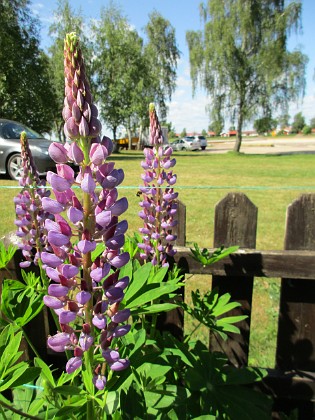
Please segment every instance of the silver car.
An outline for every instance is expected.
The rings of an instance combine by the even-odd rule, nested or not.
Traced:
[[[199,150],[201,146],[200,143],[200,141],[195,139],[194,137],[190,137],[188,136],[181,139],[178,139],[176,140],[170,144],[172,146],[173,150],[183,151],[188,150],[192,151],[195,150]]]
[[[55,162],[49,157],[48,150],[51,141],[22,124],[12,121],[4,119],[0,119],[0,174],[7,174],[11,179],[16,180],[22,175],[22,164],[20,140],[20,135],[22,131],[26,132],[32,154],[39,173],[40,175],[44,175],[48,170],[56,170]]]

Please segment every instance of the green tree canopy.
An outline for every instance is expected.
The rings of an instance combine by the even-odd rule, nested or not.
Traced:
[[[254,129],[260,134],[264,134],[269,132],[277,127],[277,121],[272,118],[272,117],[267,116],[259,119],[255,120],[254,125]]]
[[[294,116],[292,126],[292,132],[295,133],[301,132],[306,124],[305,123],[305,119],[301,111]]]
[[[211,107],[214,113],[229,112],[229,120],[237,119],[237,128],[238,134],[234,150],[239,151],[242,139],[242,130],[244,122],[252,119],[255,114],[270,115],[275,108],[282,107],[286,109],[289,100],[293,100],[304,93],[306,57],[298,49],[290,53],[287,49],[287,33],[299,25],[302,5],[300,1],[268,0],[209,0],[201,5],[201,13],[204,23],[203,31],[189,31],[186,35],[189,48],[191,75],[194,91],[198,83],[202,85],[212,98]]]
[[[150,72],[150,81],[153,99],[158,108],[161,119],[166,119],[167,110],[166,101],[170,99],[176,87],[176,77],[177,61],[180,56],[180,52],[177,46],[175,32],[175,28],[171,25],[169,21],[156,11],[149,15],[149,21],[145,28],[147,38],[147,42],[145,46],[145,58],[149,66]]]
[[[52,118],[56,101],[50,78],[48,58],[39,47],[39,23],[31,14],[29,0],[15,0],[5,1],[1,0],[0,5],[0,113],[1,117],[12,119],[23,123],[40,132],[49,132],[52,127]]]

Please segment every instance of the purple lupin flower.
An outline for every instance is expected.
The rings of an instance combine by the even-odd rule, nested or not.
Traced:
[[[65,122],[64,130],[68,138],[73,142],[62,147],[56,144],[50,147],[51,156],[56,162],[57,173],[47,173],[47,180],[51,185],[55,198],[45,198],[43,206],[54,213],[54,220],[47,221],[45,226],[48,233],[49,247],[41,255],[47,275],[52,282],[44,299],[45,304],[54,310],[58,316],[61,330],[48,339],[48,345],[57,351],[72,350],[74,355],[67,363],[66,370],[69,374],[82,367],[91,366],[95,372],[94,355],[98,350],[102,352],[114,341],[117,346],[118,338],[128,333],[130,326],[126,323],[130,314],[128,310],[119,310],[119,305],[124,296],[124,288],[128,285],[129,278],[119,278],[119,271],[129,260],[129,254],[121,251],[125,239],[124,235],[127,229],[127,222],[117,220],[129,208],[126,198],[118,198],[117,186],[125,179],[122,169],[115,169],[114,162],[105,162],[113,149],[111,140],[107,137],[99,138],[101,127],[86,76],[84,62],[78,40],[75,33],[66,35],[64,56],[65,72],[65,97],[63,115]],[[108,365],[105,357],[102,372],[94,377],[93,382],[98,389],[104,389],[106,382],[105,372]],[[104,252],[95,258],[92,254],[96,247],[96,240],[102,240],[106,246]],[[116,362],[120,364],[116,370],[129,367],[129,362],[119,358]],[[80,188],[83,197],[81,201],[72,189],[72,185]],[[77,177],[69,164],[72,162],[80,165]],[[100,343],[96,342],[95,336],[100,336]],[[22,226],[24,215],[20,214]],[[73,240],[75,234],[77,240]],[[66,221],[64,214],[68,217]]]
[[[142,193],[143,199],[139,204],[141,208],[139,216],[143,221],[144,226],[138,230],[143,234],[142,243],[138,244],[141,251],[140,257],[150,262],[154,265],[167,265],[167,256],[173,256],[176,252],[173,247],[173,243],[176,239],[176,235],[173,234],[172,230],[177,223],[174,217],[177,211],[177,206],[176,199],[178,194],[174,192],[173,186],[176,182],[176,175],[173,174],[172,169],[176,164],[176,160],[171,158],[173,150],[170,146],[164,150],[162,146],[163,142],[162,130],[155,109],[154,104],[150,104],[149,110],[150,118],[150,143],[152,148],[144,149],[144,155],[145,159],[141,164],[144,171],[141,177],[145,186],[140,188]]]
[[[50,191],[46,189],[46,185],[45,181],[40,180],[38,173],[29,145],[26,133],[22,132],[20,137],[21,151],[23,171],[19,183],[22,189],[18,195],[14,199],[16,215],[15,225],[19,228],[16,233],[21,240],[20,248],[22,249],[22,253],[26,261],[22,261],[19,265],[23,268],[29,266],[32,262],[37,265],[41,253],[47,245],[47,233],[45,229],[45,220],[53,219],[54,217],[51,212],[43,207],[42,200],[49,199]]]

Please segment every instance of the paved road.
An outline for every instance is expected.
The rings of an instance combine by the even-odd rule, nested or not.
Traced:
[[[262,137],[250,138],[246,138],[242,140],[241,150],[240,151],[247,154],[296,154],[300,153],[315,154],[315,137],[303,137],[295,136],[297,137],[284,138]],[[211,153],[225,153],[234,149],[235,138],[217,140],[209,140],[208,143],[207,151]]]

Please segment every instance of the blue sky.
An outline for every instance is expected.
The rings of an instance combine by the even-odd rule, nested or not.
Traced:
[[[177,87],[169,107],[168,120],[172,122],[178,133],[184,128],[188,131],[200,132],[208,127],[209,119],[205,108],[209,101],[204,91],[199,90],[193,99],[189,70],[189,56],[185,36],[187,30],[197,30],[202,29],[199,13],[200,0],[114,0],[115,4],[119,5],[131,24],[143,35],[143,28],[148,21],[148,15],[154,10],[159,11],[175,27],[178,46],[181,52],[181,58],[178,64],[178,70]],[[302,111],[307,121],[315,115],[315,82],[314,78],[315,64],[315,56],[313,44],[315,40],[315,27],[314,23],[315,11],[315,0],[302,0],[303,6],[302,24],[303,28],[302,33],[292,35],[289,41],[289,50],[301,45],[302,50],[309,58],[307,70],[305,98],[302,103],[290,105],[290,113],[292,118],[296,112]],[[32,12],[37,14],[42,24],[41,36],[43,49],[48,47],[51,41],[48,37],[48,30],[53,18],[53,12],[57,7],[57,0],[32,0]],[[86,21],[98,18],[101,8],[108,6],[110,0],[70,0],[71,7],[78,12],[80,8]],[[252,126],[251,122],[248,127]]]

